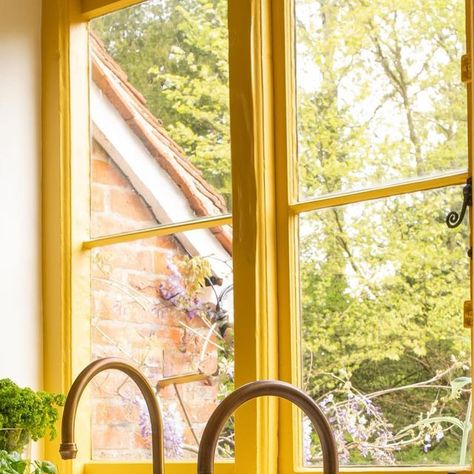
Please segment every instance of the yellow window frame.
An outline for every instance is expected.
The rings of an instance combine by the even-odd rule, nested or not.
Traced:
[[[455,172],[432,178],[408,180],[400,184],[379,186],[354,192],[343,192],[335,196],[326,196],[300,201],[298,197],[297,165],[295,45],[295,0],[274,0],[272,16],[272,51],[273,55],[275,132],[275,178],[277,220],[277,262],[279,309],[278,319],[279,339],[279,378],[301,387],[301,376],[300,319],[299,310],[298,219],[302,213],[342,205],[455,185],[464,185],[468,176],[472,176],[474,134],[472,118],[474,100],[471,81],[467,83],[468,155],[467,172]],[[316,472],[316,469],[304,467],[302,461],[303,448],[301,414],[297,409],[286,402],[281,402],[279,412],[279,472],[294,473]],[[471,457],[471,468],[452,466],[383,468],[379,467],[360,467],[342,468],[342,472],[394,473],[421,472],[425,473],[448,472],[466,473],[473,472],[474,458]],[[466,53],[470,60],[470,64],[474,64],[473,47],[474,30],[473,21],[474,7],[473,0],[466,0]],[[471,259],[471,300],[474,301],[474,267]],[[473,249],[473,208],[470,212],[470,245]],[[471,347],[474,347],[474,334],[471,328]],[[471,351],[471,367],[474,367],[474,351]]]
[[[43,114],[43,262],[43,280],[45,389],[66,392],[74,377],[89,361],[89,249],[103,242],[88,241],[89,201],[88,181],[89,177],[88,49],[87,20],[139,2],[132,0],[43,0]],[[230,0],[229,9],[232,156],[240,158],[233,160],[233,191],[236,204],[233,217],[234,237],[234,276],[235,310],[239,316],[235,327],[236,349],[236,385],[259,379],[277,378],[276,299],[274,272],[269,263],[275,261],[273,195],[271,186],[266,185],[273,161],[270,153],[272,141],[270,88],[266,87],[270,78],[268,48],[269,2]],[[236,438],[238,446],[235,463],[217,463],[216,471],[222,473],[233,472],[239,465],[248,472],[270,472],[276,470],[276,401],[260,400],[241,408],[236,419]],[[61,472],[106,473],[132,469],[139,473],[150,472],[150,463],[91,463],[89,452],[90,439],[87,415],[78,418],[77,437],[81,455],[74,463],[60,461],[57,452],[57,442],[45,442],[45,456],[58,464]],[[175,462],[167,464],[167,472],[193,473],[196,464]]]
[[[294,89],[293,6],[290,0],[229,0],[231,134],[232,138],[234,263],[236,328],[236,386],[257,379],[276,378],[298,384],[300,377],[296,278],[297,216],[306,210],[349,202],[360,197],[346,195],[331,203],[316,200],[300,203],[296,199],[296,151]],[[89,361],[89,322],[89,249],[95,246],[94,241],[84,244],[89,239],[88,226],[89,136],[87,20],[138,3],[143,0],[43,0],[43,87],[43,235],[44,381],[45,389],[66,392],[75,376]],[[289,404],[271,399],[251,403],[241,409],[236,421],[236,463],[219,463],[217,473],[244,472],[263,474],[313,472],[317,470],[302,468],[300,458],[301,446],[299,417]],[[77,430],[81,458],[73,463],[59,461],[56,442],[46,442],[44,456],[58,463],[60,472],[98,474],[129,472],[150,473],[150,463],[94,463],[89,460],[88,418],[83,416]],[[426,181],[423,189],[464,182],[466,175],[443,177],[443,183]],[[168,463],[165,472],[195,472],[195,463]],[[467,0],[468,53],[472,58],[472,0]],[[370,199],[401,191],[383,187],[364,197]],[[432,472],[447,471],[443,469],[390,469],[391,472]],[[471,120],[473,101],[469,84],[469,143],[473,137]],[[379,473],[386,470],[358,468],[347,471]],[[420,189],[417,182],[411,189]]]

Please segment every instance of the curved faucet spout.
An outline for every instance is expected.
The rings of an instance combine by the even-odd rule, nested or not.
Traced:
[[[77,448],[74,438],[74,428],[77,408],[81,397],[84,390],[93,377],[104,370],[111,369],[122,371],[134,381],[143,395],[150,415],[152,434],[153,474],[163,474],[164,468],[163,427],[161,410],[158,404],[156,397],[152,388],[144,376],[138,369],[119,358],[104,358],[95,361],[88,365],[78,376],[75,380],[67,396],[64,408],[62,420],[62,440],[59,451],[63,460],[76,458]]]
[[[307,394],[288,383],[268,380],[269,381],[258,381],[247,384],[234,391],[223,400],[212,414],[204,430],[201,440],[198,457],[198,474],[214,474],[214,458],[218,437],[230,415],[241,405],[254,398],[265,396],[275,396],[289,400],[301,408],[311,421],[317,432],[319,437],[323,454],[323,474],[336,474],[338,470],[338,455],[336,442],[333,433],[327,420],[318,406]]]

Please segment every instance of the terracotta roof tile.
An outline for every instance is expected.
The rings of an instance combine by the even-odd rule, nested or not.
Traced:
[[[185,155],[183,151],[172,139],[163,127],[161,123],[147,108],[145,98],[129,82],[126,74],[107,52],[101,42],[95,35],[91,34],[90,41],[92,56],[92,77],[94,81],[147,149],[174,182],[182,191],[195,214],[201,217],[224,214],[228,212],[223,198],[203,177],[201,171],[196,168]],[[218,226],[210,229],[218,240],[228,253],[232,255],[232,236],[231,229],[227,226]]]

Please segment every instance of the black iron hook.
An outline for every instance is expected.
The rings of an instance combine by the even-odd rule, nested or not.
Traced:
[[[466,184],[463,189],[463,202],[461,211],[459,213],[455,211],[451,211],[448,215],[446,219],[446,223],[449,228],[456,228],[461,224],[463,220],[468,206],[472,206],[472,178],[470,177],[466,180]]]

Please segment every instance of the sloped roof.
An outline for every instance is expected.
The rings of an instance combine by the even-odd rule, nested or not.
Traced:
[[[165,130],[159,120],[147,109],[145,97],[129,82],[126,74],[107,52],[101,42],[95,35],[91,34],[90,41],[92,78],[94,82],[115,108],[130,129],[144,145],[150,154],[178,187],[186,198],[196,217],[217,216],[228,212],[223,198],[203,177],[201,171],[196,168],[185,155],[182,149],[171,138]],[[217,226],[210,229],[216,238],[228,253],[232,255],[232,234],[228,226]]]

